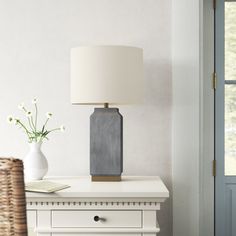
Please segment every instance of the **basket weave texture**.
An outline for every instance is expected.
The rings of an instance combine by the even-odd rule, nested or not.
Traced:
[[[21,160],[12,158],[0,158],[0,236],[27,236],[27,228],[26,209],[26,205],[24,185],[23,168],[23,164]]]

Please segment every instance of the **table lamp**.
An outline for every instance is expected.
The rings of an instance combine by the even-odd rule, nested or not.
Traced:
[[[141,48],[126,46],[89,46],[87,47],[77,47],[71,49],[71,100],[72,104],[92,105],[103,105],[103,108],[95,108],[94,112],[90,117],[90,173],[93,181],[120,181],[123,170],[123,119],[118,108],[110,108],[109,105],[120,104],[132,104],[137,103],[141,100],[143,87],[143,52]]]

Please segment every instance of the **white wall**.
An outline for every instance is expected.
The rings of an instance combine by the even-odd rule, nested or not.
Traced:
[[[137,46],[144,48],[145,74],[145,100],[144,105],[120,107],[124,117],[124,175],[160,175],[171,190],[171,61],[171,0],[68,0],[0,0],[0,131],[0,151],[1,155],[24,158],[28,150],[26,137],[20,131],[6,123],[6,115],[11,114],[22,116],[17,109],[17,104],[23,101],[28,105],[31,99],[36,96],[39,100],[39,108],[42,115],[47,111],[51,111],[55,115],[50,123],[51,127],[58,124],[64,123],[66,127],[66,134],[52,134],[50,141],[43,144],[43,150],[49,161],[49,175],[89,175],[89,116],[93,110],[93,106],[74,106],[70,105],[69,76],[69,48],[80,45],[101,44],[121,44]],[[161,235],[171,235],[171,223],[170,200],[164,206],[159,217],[162,230]]]
[[[212,0],[181,0],[172,2],[172,77],[173,85],[172,154],[173,202],[173,236],[213,236],[214,230],[214,179],[212,175],[212,161],[214,157],[214,93],[212,87],[212,73],[214,69],[214,55],[213,20],[214,14]]]
[[[193,0],[183,0],[179,1],[173,1],[172,10],[172,63],[173,83],[173,133],[172,135],[173,153],[173,231],[175,236],[179,236],[183,235],[190,236],[195,236],[199,235],[199,144],[200,118],[199,114],[200,110],[200,98],[199,94],[200,84],[200,20],[200,8],[199,1]]]

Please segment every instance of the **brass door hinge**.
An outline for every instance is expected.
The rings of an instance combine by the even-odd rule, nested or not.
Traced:
[[[216,7],[216,0],[213,0],[213,8],[215,11]]]
[[[215,178],[216,174],[216,161],[214,158],[212,165],[212,174]]]
[[[217,76],[216,72],[214,72],[212,78],[212,86],[214,90],[216,89],[217,85]]]

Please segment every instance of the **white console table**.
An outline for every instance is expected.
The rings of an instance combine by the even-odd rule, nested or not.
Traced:
[[[48,178],[52,181],[68,184],[72,188],[65,189],[52,194],[30,193],[26,193],[27,203],[28,226],[32,228],[36,231],[38,236],[89,236],[102,235],[110,236],[114,235],[119,236],[155,236],[160,230],[157,220],[156,213],[160,208],[160,204],[166,200],[169,196],[169,192],[159,177],[127,177],[123,176],[121,182],[91,182],[89,177],[68,177]]]

